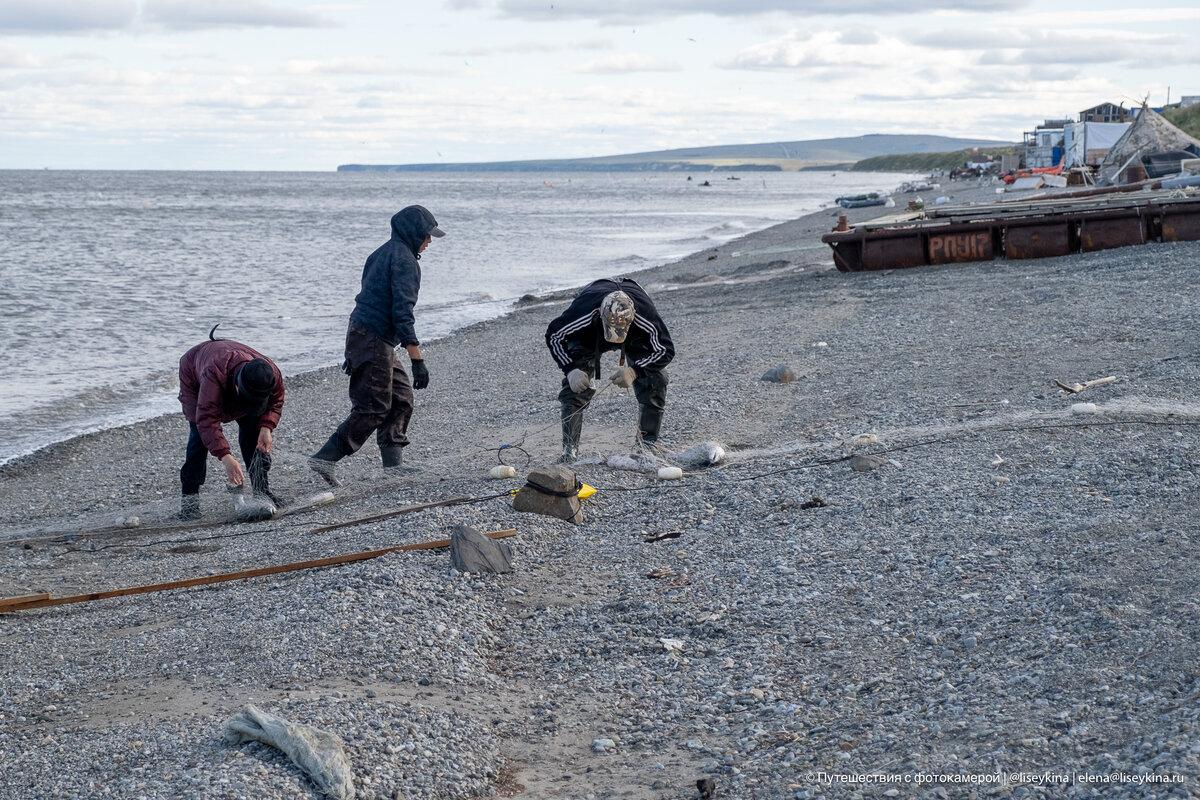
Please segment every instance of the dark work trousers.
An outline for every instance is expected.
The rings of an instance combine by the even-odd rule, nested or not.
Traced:
[[[186,460],[180,471],[182,495],[196,495],[205,482],[208,453],[195,423],[190,423],[190,433],[186,449]],[[238,443],[242,456],[245,473],[250,479],[260,429],[260,418],[256,416],[238,419]],[[271,465],[269,456],[260,460],[262,472],[262,481],[265,485],[265,474]]]
[[[351,413],[338,428],[339,446],[343,455],[348,455],[358,450],[373,432],[380,447],[406,446],[409,442],[406,431],[413,411],[413,392],[408,374],[396,361],[395,347],[371,332],[352,323],[347,332],[344,369],[350,374],[349,393],[352,405]]]
[[[658,440],[665,404],[669,375],[662,369],[639,370],[632,386],[640,407],[638,433],[645,442],[652,443]],[[595,393],[594,388],[576,394],[570,387],[568,381],[564,378],[559,396],[563,426],[564,443],[577,446],[581,435],[583,412],[589,405]]]

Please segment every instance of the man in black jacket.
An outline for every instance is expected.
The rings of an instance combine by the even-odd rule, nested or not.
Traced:
[[[362,276],[362,287],[349,321],[343,369],[350,377],[351,413],[308,463],[328,484],[336,486],[335,465],[342,458],[357,451],[374,432],[385,469],[399,469],[402,463],[402,448],[408,444],[406,432],[413,408],[413,390],[427,387],[429,378],[414,326],[414,307],[418,299],[421,277],[419,258],[433,238],[445,236],[431,213],[420,205],[403,208],[391,218],[392,238],[367,257]],[[404,346],[411,360],[413,378],[411,386],[403,367],[396,363],[396,345]]]
[[[597,280],[583,289],[564,313],[550,323],[546,332],[546,343],[555,362],[565,374],[560,393],[564,461],[571,462],[577,457],[582,428],[582,415],[595,393],[592,381],[600,378],[600,357],[603,352],[622,350],[622,363],[613,374],[611,382],[623,388],[632,386],[640,406],[638,433],[640,442],[651,445],[658,441],[669,377],[663,368],[674,358],[674,346],[667,328],[648,295],[637,282],[629,278]]]

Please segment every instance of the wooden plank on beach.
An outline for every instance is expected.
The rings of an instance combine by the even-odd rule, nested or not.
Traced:
[[[24,605],[41,600],[49,599],[52,596],[48,593],[33,594],[0,599],[0,612],[9,607],[14,606]]]
[[[429,550],[449,547],[450,539],[440,539],[316,559],[212,575],[61,597],[54,597],[48,594],[24,596],[0,599],[0,613],[7,613],[135,595],[201,586],[310,569],[329,567],[369,560],[393,553]],[[516,536],[517,530],[511,528],[486,533],[487,538],[502,539]]]

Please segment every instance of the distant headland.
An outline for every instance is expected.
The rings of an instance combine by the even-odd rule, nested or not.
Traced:
[[[391,164],[344,164],[337,167],[338,172],[396,172],[419,171],[469,172],[616,171],[664,171],[697,172],[722,171],[793,171],[809,169],[848,168],[860,160],[882,156],[1001,147],[1011,143],[995,140],[958,138],[934,135],[870,134],[862,136],[751,144],[740,144],[676,149],[617,155],[571,159],[544,159],[519,161]]]

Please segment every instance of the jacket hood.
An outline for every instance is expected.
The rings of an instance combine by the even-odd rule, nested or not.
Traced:
[[[411,251],[415,257],[420,258],[419,249],[424,240],[437,225],[436,219],[425,207],[418,205],[413,205],[405,208],[395,214],[391,219],[392,236],[405,244]]]

